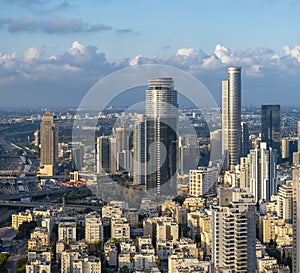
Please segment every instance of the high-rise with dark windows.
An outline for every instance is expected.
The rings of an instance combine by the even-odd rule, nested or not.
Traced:
[[[280,109],[280,105],[262,105],[261,108],[261,134],[262,142],[266,142],[270,148],[278,150],[277,151],[278,158],[280,161],[281,157],[281,128]]]
[[[177,92],[174,88],[173,78],[154,78],[149,81],[149,85],[146,94],[146,115],[145,119],[146,133],[146,189],[150,190],[154,189],[157,194],[163,194],[172,195],[177,194],[177,178],[176,174],[177,168],[177,115],[178,110],[177,97]]]

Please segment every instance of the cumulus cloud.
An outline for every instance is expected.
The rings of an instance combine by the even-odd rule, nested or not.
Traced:
[[[233,59],[231,55],[231,50],[227,48],[226,47],[219,44],[217,44],[215,48],[215,49],[214,53],[217,58],[221,61],[221,63],[225,64],[229,64],[233,62]]]
[[[300,45],[293,47],[293,48],[286,45],[285,45],[282,47],[284,51],[286,56],[289,56],[296,59],[299,63],[300,61]]]
[[[22,32],[31,32],[29,33],[38,32],[42,32],[48,34],[65,34],[69,33],[92,32],[96,32],[110,30],[113,28],[103,24],[90,24],[81,20],[76,18],[72,19],[68,19],[60,17],[57,17],[45,20],[37,20],[30,17],[26,17],[19,19],[8,18],[4,19],[0,19],[0,26],[7,26],[9,32],[13,33]]]
[[[187,57],[193,57],[197,55],[198,53],[198,51],[196,49],[192,48],[181,48],[177,50],[176,55],[176,56]]]
[[[101,78],[119,69],[130,66],[135,66],[143,64],[161,64],[174,66],[190,73],[202,81],[212,92],[216,99],[220,98],[220,81],[226,77],[227,72],[226,67],[232,65],[241,66],[243,71],[244,103],[254,103],[254,99],[263,101],[268,98],[277,98],[276,102],[280,103],[289,97],[280,95],[280,85],[290,90],[298,90],[300,76],[300,45],[292,47],[288,46],[283,47],[284,53],[283,55],[266,48],[249,49],[236,51],[218,43],[211,53],[204,53],[201,49],[191,48],[178,48],[171,57],[145,57],[140,54],[134,57],[121,59],[114,61],[108,60],[104,52],[100,51],[96,46],[83,44],[79,41],[74,41],[66,51],[56,55],[48,55],[44,49],[31,47],[23,50],[22,54],[19,56],[14,52],[8,54],[0,53],[0,89],[8,93],[7,97],[23,96],[23,92],[35,92],[35,96],[40,96],[40,101],[48,90],[47,96],[51,96],[54,105],[57,101],[55,96],[62,97],[62,103],[69,99],[74,103],[78,102],[89,88]],[[64,95],[67,90],[72,91],[72,96]],[[46,104],[51,101],[50,97]],[[53,91],[47,89],[51,87]],[[26,95],[23,100],[26,101]]]
[[[34,60],[39,58],[40,57],[40,53],[39,49],[32,47],[28,48],[23,51],[23,58],[25,62],[32,62]]]

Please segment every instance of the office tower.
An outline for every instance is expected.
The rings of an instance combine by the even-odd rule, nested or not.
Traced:
[[[253,195],[239,188],[219,188],[219,205],[213,206],[212,209],[212,260],[214,268],[214,272],[223,272],[256,273],[256,218],[255,201]]]
[[[241,68],[237,67],[228,67],[228,80],[222,81],[222,153],[224,160],[223,169],[232,169],[239,163],[240,155],[240,147],[241,125]]]
[[[292,263],[293,267],[292,272],[295,273],[299,273],[300,271],[300,258],[299,260],[300,254],[300,204],[300,168],[298,167],[297,167],[293,169],[292,180],[293,178],[293,232],[293,254],[292,259],[293,257]]]
[[[149,81],[149,86],[146,92],[146,145],[147,149],[146,154],[147,170],[146,189],[155,189],[156,193],[158,194],[177,195],[177,179],[176,175],[177,163],[177,136],[176,132],[177,128],[177,110],[178,106],[177,101],[177,91],[174,90],[174,84],[172,78],[154,78]]]
[[[240,147],[241,153],[241,157],[246,157],[250,151],[251,147],[251,145],[249,137],[249,131],[248,124],[246,122],[242,122],[241,125],[241,142]]]
[[[276,180],[276,150],[274,150],[270,147],[268,148],[265,142],[260,143],[260,148],[258,148],[251,150],[247,157],[241,159],[241,178],[240,183],[241,187],[245,187],[254,195],[256,202],[260,200],[270,201],[271,195],[276,193],[277,189]]]
[[[130,156],[131,151],[126,150],[122,150],[124,151],[117,153],[117,163],[118,171],[126,170],[131,169],[131,165]]]
[[[209,168],[202,168],[195,170],[190,170],[189,173],[189,191],[190,195],[198,197],[200,197],[206,194],[215,192],[215,187],[217,183],[218,177],[218,169],[213,167]]]
[[[249,172],[249,159],[246,157],[241,157],[240,162],[240,176],[239,187],[247,190],[250,191],[250,187]]]
[[[130,151],[132,148],[132,143],[131,132],[130,128],[125,127],[125,125],[121,123],[121,127],[119,127],[113,128],[112,134],[113,136],[116,140],[116,150],[115,155],[117,162],[117,170],[123,170],[130,169],[132,168],[130,158]]]
[[[134,129],[133,139],[134,159],[133,166],[134,172],[134,176],[133,178],[134,184],[139,185],[146,185],[146,175],[145,177],[146,171],[146,149],[145,145],[146,135],[146,130],[144,118],[140,119],[142,120],[136,122]]]
[[[130,142],[129,142],[131,131],[130,129],[125,127],[125,125],[121,124],[121,127],[119,127],[113,128],[112,133],[113,137],[117,138],[116,139],[117,147],[117,152],[121,152],[125,150],[129,150],[130,148]]]
[[[212,163],[218,161],[222,158],[222,131],[223,130],[219,129],[212,132],[210,132],[210,160]]]
[[[68,144],[68,150],[71,150],[72,165],[72,169],[75,170],[81,171],[84,161],[84,145],[80,142],[71,142],[69,143]]]
[[[114,173],[118,170],[117,165],[117,145],[116,138],[112,137],[110,137],[109,140],[109,145],[110,147],[109,152],[110,156],[109,157],[109,161],[110,173]]]
[[[282,159],[286,159],[289,158],[290,155],[289,150],[289,142],[290,142],[288,138],[284,138],[281,140],[282,154]]]
[[[47,111],[42,118],[42,121],[40,127],[40,140],[41,144],[40,157],[40,176],[52,176],[55,174],[58,156],[58,129],[56,123],[56,119],[51,113]]]
[[[110,171],[110,138],[107,136],[101,136],[97,138],[97,158],[96,163],[97,161],[97,173],[101,174],[102,173],[109,173]]]
[[[200,154],[200,148],[198,139],[191,135],[186,135],[178,138],[178,168],[179,172],[181,175],[188,174],[190,169],[197,169],[201,157]]]
[[[199,146],[189,145],[182,145],[184,146],[179,146],[178,155],[178,160],[179,168],[178,168],[181,175],[186,174],[188,174],[190,169],[196,169],[198,166],[200,158],[201,158],[200,153],[200,148]]]
[[[262,105],[261,108],[261,136],[262,142],[266,142],[269,147],[272,147],[272,149],[276,149],[277,151],[278,160],[281,160],[281,130],[280,109],[280,105]]]

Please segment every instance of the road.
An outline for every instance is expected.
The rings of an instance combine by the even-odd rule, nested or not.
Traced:
[[[9,273],[15,273],[18,264],[18,260],[25,257],[26,253],[26,248],[27,240],[22,240],[15,245],[10,257],[9,258],[6,267],[7,268]]]
[[[61,203],[50,203],[32,202],[28,202],[14,201],[10,201],[0,200],[0,206],[14,207],[18,207],[37,208],[42,208],[40,207],[46,208],[61,207],[64,205]],[[65,203],[64,207],[74,209],[83,209],[90,208],[96,210],[101,208],[98,206],[86,205],[66,204]]]
[[[44,190],[28,192],[24,192],[16,194],[6,195],[0,196],[0,200],[12,200],[24,198],[31,197],[41,196],[46,195],[50,193],[55,193],[64,192],[69,190],[71,189],[64,188],[60,188],[62,189],[50,190]]]

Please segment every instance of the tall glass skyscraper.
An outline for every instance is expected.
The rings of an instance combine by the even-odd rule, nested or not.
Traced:
[[[277,150],[278,159],[280,160],[281,158],[281,128],[280,109],[280,105],[262,105],[261,108],[261,134],[262,142],[266,142],[270,148],[271,147]]]
[[[224,158],[224,162],[223,169],[232,169],[235,165],[239,164],[240,154],[241,121],[241,67],[228,67],[228,80],[222,81],[222,153]]]
[[[173,195],[177,194],[177,178],[176,174],[177,168],[177,117],[178,115],[177,92],[174,88],[173,78],[154,78],[149,81],[149,86],[146,92],[146,116],[145,120],[146,132],[146,187],[147,191],[153,189],[159,194]]]

